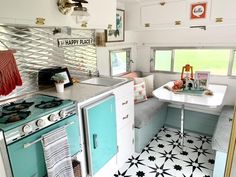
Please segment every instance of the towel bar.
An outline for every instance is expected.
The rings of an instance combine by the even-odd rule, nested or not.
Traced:
[[[35,144],[43,139],[42,137],[30,143],[27,143],[22,146],[25,148],[25,149],[33,145],[34,144]],[[75,123],[76,122],[71,122],[65,125],[66,128],[71,125]]]

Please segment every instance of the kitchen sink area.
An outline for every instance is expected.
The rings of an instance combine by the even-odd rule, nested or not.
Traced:
[[[122,78],[106,77],[96,77],[92,78],[85,80],[79,83],[84,84],[96,85],[108,87],[116,86],[122,84],[128,80],[126,78]]]

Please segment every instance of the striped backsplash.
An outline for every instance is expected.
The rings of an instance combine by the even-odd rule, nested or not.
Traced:
[[[38,89],[37,80],[37,75],[39,70],[45,68],[56,66],[60,66],[67,67],[71,75],[75,77],[79,75],[83,76],[88,74],[89,70],[93,73],[97,70],[96,53],[96,46],[94,45],[67,47],[61,48],[57,47],[57,38],[91,38],[95,39],[95,30],[82,30],[74,29],[70,30],[70,35],[65,32],[53,35],[54,28],[40,28],[32,27],[12,26],[8,26],[0,25],[0,50],[6,50],[6,47],[1,43],[3,43],[10,48],[15,49],[16,53],[14,54],[23,82],[23,86],[16,89],[10,95],[6,96],[0,96],[0,100],[3,100],[12,97],[39,90]]]

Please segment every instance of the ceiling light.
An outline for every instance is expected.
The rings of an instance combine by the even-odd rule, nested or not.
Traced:
[[[89,3],[85,0],[72,0],[72,2],[71,2],[68,0],[58,0],[57,4],[58,6],[59,11],[63,14],[66,15],[68,14],[72,11],[71,15],[74,16],[81,18],[87,18],[89,15],[88,11],[87,13],[87,8],[82,5],[84,3]],[[72,10],[73,8],[73,12]]]

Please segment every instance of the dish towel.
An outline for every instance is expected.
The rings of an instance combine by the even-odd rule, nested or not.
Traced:
[[[48,174],[48,177],[74,177],[73,169],[72,165],[72,161],[69,150],[69,145],[68,145],[66,129],[65,127],[61,127],[47,134],[42,136],[42,141],[44,152],[44,156]]]
[[[13,53],[11,50],[6,50],[8,51],[0,51],[0,95],[7,95],[13,91],[16,87],[16,86],[20,86],[22,85],[22,81],[16,63]]]

